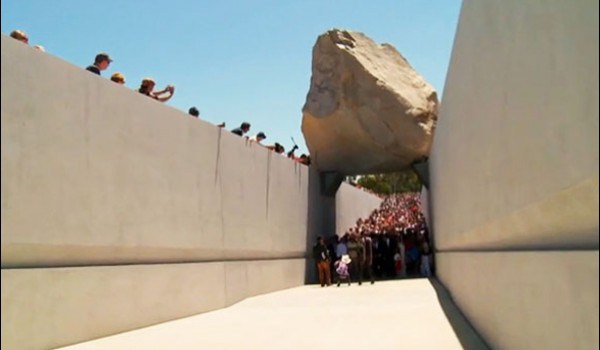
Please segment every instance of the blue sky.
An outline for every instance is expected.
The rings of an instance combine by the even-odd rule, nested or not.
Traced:
[[[450,57],[460,6],[459,0],[421,1],[417,0],[347,1],[264,1],[120,0],[87,1],[79,0],[6,0],[1,2],[1,32],[7,36],[13,29],[22,29],[28,34],[31,45],[41,44],[51,54],[82,67],[91,64],[96,53],[106,50],[115,60],[103,75],[109,77],[115,70],[125,74],[128,88],[137,89],[142,78],[148,76],[155,78],[159,89],[170,83],[176,86],[176,94],[167,104],[186,112],[190,106],[198,106],[202,118],[216,124],[225,121],[229,130],[244,121],[252,123],[251,135],[263,130],[268,136],[267,143],[278,141],[289,150],[292,136],[300,146],[303,153],[306,149],[300,128],[303,106],[310,83],[312,47],[318,35],[331,28],[341,28],[363,32],[376,41],[393,44],[441,95]]]

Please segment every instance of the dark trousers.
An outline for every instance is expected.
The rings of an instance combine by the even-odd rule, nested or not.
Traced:
[[[354,279],[358,280],[359,284],[362,284],[365,263],[362,259],[356,258],[357,259],[353,259],[350,265],[351,267],[351,275],[352,275]]]
[[[368,278],[373,284],[374,280],[373,269],[372,264],[365,262],[364,267],[364,274],[367,275]]]

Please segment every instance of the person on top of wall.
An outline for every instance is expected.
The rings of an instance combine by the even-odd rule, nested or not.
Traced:
[[[264,132],[260,132],[254,136],[250,137],[250,139],[248,139],[252,142],[255,142],[259,144],[264,140],[267,138]]]
[[[306,155],[307,154],[303,154],[299,157],[299,161],[300,163],[305,165],[310,166],[311,163],[310,156]]]
[[[96,55],[96,56],[93,64],[87,67],[86,66],[86,70],[98,75],[101,75],[101,71],[106,70],[112,61],[111,57],[106,53],[100,53]]]
[[[247,122],[243,122],[239,127],[232,130],[230,131],[233,133],[239,136],[243,136],[245,134],[250,130],[251,126],[251,124]]]
[[[167,85],[164,90],[157,91],[153,91],[156,84],[152,78],[144,78],[138,90],[138,92],[154,99],[161,102],[165,102],[172,98],[174,94],[175,87],[172,85]]]
[[[276,142],[274,145],[271,145],[265,146],[266,148],[275,152],[275,153],[282,154],[285,152],[285,147],[280,144]]]
[[[200,113],[196,106],[192,106],[188,111],[189,115],[193,116],[197,118],[199,118]]]
[[[28,37],[26,33],[20,30],[14,30],[10,33],[10,37],[17,40],[22,42],[26,44],[28,44]]]
[[[118,72],[116,72],[112,74],[110,80],[116,83],[123,85],[125,84],[125,79],[124,75]]]

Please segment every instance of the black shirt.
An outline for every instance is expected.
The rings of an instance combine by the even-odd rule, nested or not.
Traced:
[[[99,67],[98,67],[95,65],[91,65],[87,67],[86,70],[96,74],[99,75],[100,75],[100,71]]]
[[[325,261],[329,259],[329,252],[326,246],[318,243],[313,246],[313,257],[317,262],[321,261]]]
[[[241,128],[238,128],[231,130],[231,132],[237,135],[242,136],[243,136],[243,130]]]

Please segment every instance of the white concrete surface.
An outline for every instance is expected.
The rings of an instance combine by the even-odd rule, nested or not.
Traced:
[[[350,228],[354,226],[358,218],[367,218],[373,210],[379,208],[382,201],[382,199],[363,190],[358,190],[350,184],[342,183],[336,195],[336,233],[341,236]]]
[[[530,252],[508,252],[438,253],[436,257],[438,278],[450,290],[455,302],[481,335],[495,349],[599,349],[599,251],[566,251],[562,252],[534,251]]]
[[[443,311],[434,289],[427,279],[381,282],[370,284],[323,288],[313,285],[300,287],[250,298],[228,308],[64,348],[72,350],[97,349],[305,349],[463,349],[462,345]]]
[[[599,110],[599,37],[598,0],[569,1],[553,0],[540,2],[515,0],[499,1],[465,0],[462,7],[430,159],[432,206],[437,249],[490,249],[589,247],[599,248],[598,228]]]

